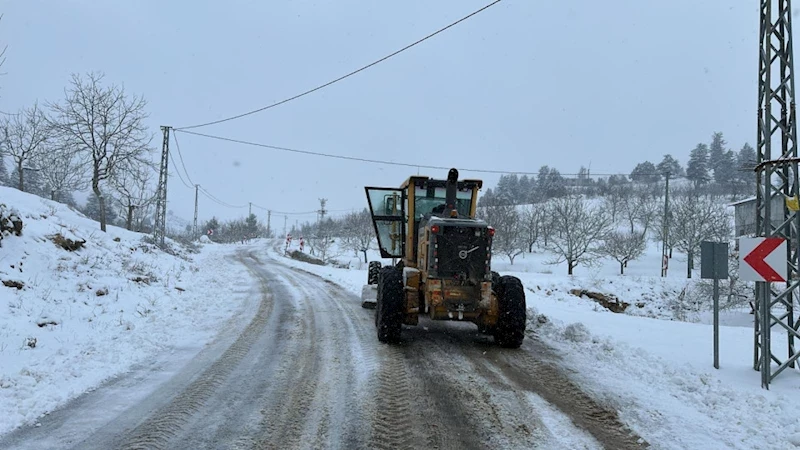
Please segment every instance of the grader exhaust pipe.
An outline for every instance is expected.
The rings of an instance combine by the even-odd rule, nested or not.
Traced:
[[[456,200],[458,173],[457,169],[453,168],[448,172],[448,175],[446,185],[445,213],[445,214],[450,215],[453,210],[456,210]]]

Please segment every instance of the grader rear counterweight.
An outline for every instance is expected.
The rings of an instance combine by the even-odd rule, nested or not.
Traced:
[[[433,320],[469,321],[476,324],[481,332],[492,335],[501,347],[518,348],[523,342],[526,323],[526,301],[523,287],[518,277],[502,276],[491,270],[491,248],[494,231],[485,221],[476,218],[477,196],[483,181],[470,179],[458,180],[458,170],[451,169],[446,180],[417,176],[410,177],[398,188],[365,187],[381,257],[400,260],[396,264],[384,266],[378,261],[369,262],[368,281],[362,292],[362,307],[375,309],[375,321],[379,342],[395,343],[399,341],[402,325],[417,325],[421,313]]]

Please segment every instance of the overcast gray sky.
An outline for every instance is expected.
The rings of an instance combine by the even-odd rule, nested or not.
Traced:
[[[543,163],[573,174],[584,164],[595,173],[627,173],[641,160],[659,161],[664,153],[673,153],[684,165],[693,146],[721,130],[732,149],[756,142],[758,4],[725,0],[611,1],[504,0],[492,8],[405,53],[328,88],[282,106],[235,121],[194,130],[268,144],[343,155],[433,165],[535,172]],[[179,1],[0,0],[0,42],[8,44],[5,76],[0,79],[0,110],[12,112],[35,101],[60,99],[71,72],[104,71],[108,82],[123,83],[128,91],[144,95],[149,102],[150,124],[159,144],[159,125],[186,126],[218,119],[269,104],[328,81],[383,56],[487,4],[489,0],[367,2],[351,0],[321,1]],[[398,186],[415,169],[334,160],[229,144],[181,134],[177,135],[191,179],[225,202],[241,206],[251,202],[279,211],[317,210],[319,197],[326,197],[331,211],[365,207],[364,185]],[[169,186],[169,209],[190,220],[195,195],[173,174]],[[201,197],[201,218],[240,216],[246,209],[228,209]],[[462,172],[493,185],[499,176]],[[446,172],[420,170],[422,174],[446,177]],[[309,221],[314,215],[289,217]]]

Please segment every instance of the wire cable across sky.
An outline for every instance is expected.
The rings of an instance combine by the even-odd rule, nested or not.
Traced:
[[[237,119],[264,111],[300,98],[325,88],[361,72],[391,58],[433,37],[457,25],[495,5],[503,0],[496,0],[491,3],[432,33],[390,54],[360,68],[333,80],[301,93],[269,105],[240,114],[217,120],[189,126],[173,128],[176,130],[185,130],[213,125]]]
[[[258,143],[254,142],[220,136],[213,135],[190,131],[180,131],[180,132],[192,135],[228,142],[286,152],[358,162],[398,166],[421,169],[444,170],[448,170],[452,167],[408,163],[357,157],[304,150]],[[507,175],[531,175],[538,176],[539,172],[514,171],[506,170],[480,169],[470,168],[458,168],[458,171]],[[618,173],[591,173],[591,176],[628,176],[628,174]],[[583,174],[559,174],[562,176],[580,176]],[[677,178],[674,175],[670,178]]]

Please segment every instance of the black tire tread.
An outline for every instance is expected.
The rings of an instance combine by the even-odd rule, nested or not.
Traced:
[[[519,348],[524,340],[527,317],[525,292],[522,283],[518,278],[511,276],[500,276],[498,284],[499,288],[495,291],[498,295],[499,307],[499,315],[497,325],[494,334],[496,342],[502,347],[507,348]]]
[[[381,268],[381,261],[370,261],[368,267],[368,280],[367,284],[370,285],[377,284]]]
[[[402,277],[402,270],[390,266],[388,267],[382,267],[378,281],[378,291],[376,313],[376,322],[378,341],[386,343],[399,343],[404,311],[404,293]]]

